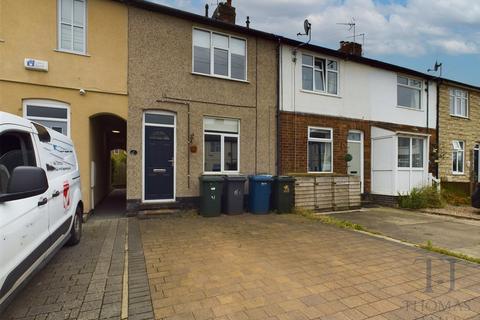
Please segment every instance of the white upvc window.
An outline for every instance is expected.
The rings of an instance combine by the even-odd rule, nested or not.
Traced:
[[[464,141],[457,140],[453,140],[452,143],[453,150],[452,151],[452,173],[455,174],[463,174],[464,172],[464,164],[465,146]]]
[[[238,173],[240,166],[240,144],[239,139],[240,121],[235,119],[226,119],[205,117],[204,122],[204,173]]]
[[[449,89],[450,105],[450,115],[468,118],[468,92],[464,90],[451,88]]]
[[[67,136],[70,136],[70,112],[69,107],[67,104],[55,101],[31,99],[32,100],[24,100],[23,105],[23,113],[24,117],[40,124],[53,130],[61,133]]]
[[[338,83],[339,73],[337,61],[323,58],[316,57],[306,54],[302,54],[302,90],[321,92],[336,95],[338,94]]]
[[[84,54],[86,53],[86,23],[87,19],[86,14],[87,0],[58,0],[58,49],[61,51]]]
[[[307,161],[308,161],[308,172],[333,172],[333,131],[331,128],[327,128],[309,127],[308,130]]]
[[[397,105],[403,107],[421,110],[421,98],[422,80],[414,79],[403,76],[397,75]]]
[[[193,28],[193,73],[205,74],[220,77],[246,81],[247,79],[247,57],[246,59],[247,47],[246,40],[228,35],[201,29]]]
[[[398,146],[397,150],[398,162],[398,168],[407,169],[417,168],[418,169],[424,167],[424,138],[404,137],[398,137]]]

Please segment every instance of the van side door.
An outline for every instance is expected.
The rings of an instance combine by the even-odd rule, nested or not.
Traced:
[[[0,305],[6,298],[8,293],[17,287],[24,279],[41,261],[41,257],[50,247],[49,231],[48,202],[48,191],[43,194],[26,198],[0,203]],[[2,125],[0,129],[0,193],[6,193],[9,180],[14,169],[19,166],[39,166],[38,155],[32,133],[25,127],[13,125]]]
[[[68,141],[57,137],[53,133],[49,141],[43,141],[36,136],[42,166],[46,171],[49,182],[50,197],[49,206],[49,226],[52,244],[55,246],[64,239],[70,229],[74,212],[76,208],[72,201],[72,173],[76,168],[76,160],[73,147]]]

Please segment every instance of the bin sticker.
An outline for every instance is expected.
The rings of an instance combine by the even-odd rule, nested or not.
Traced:
[[[215,191],[217,189],[215,187],[211,187],[210,189],[211,191]]]
[[[284,185],[283,188],[283,192],[286,193],[290,193],[290,190],[288,185]]]
[[[241,192],[240,189],[235,189],[233,193],[234,195],[234,196],[238,197],[241,196]]]
[[[211,195],[211,199],[214,200],[216,199],[216,196],[215,195]]]

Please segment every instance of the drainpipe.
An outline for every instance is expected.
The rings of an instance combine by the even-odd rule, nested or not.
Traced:
[[[441,80],[439,77],[436,82],[437,86],[436,95],[436,135],[437,155],[437,160],[435,168],[435,174],[437,179],[439,179],[439,162],[440,142],[440,128],[439,123],[440,103],[440,90]]]
[[[276,169],[276,174],[278,177],[281,173],[281,155],[280,151],[281,143],[280,138],[281,140],[281,134],[280,128],[281,124],[280,117],[280,81],[282,80],[281,65],[281,40],[282,39],[278,38],[277,53],[277,86],[276,90],[277,95],[276,104],[277,102],[276,111],[276,160],[277,164]]]

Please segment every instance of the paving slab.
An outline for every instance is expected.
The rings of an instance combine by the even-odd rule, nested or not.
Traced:
[[[480,222],[471,220],[441,216],[407,210],[403,210],[388,208],[372,208],[354,212],[345,212],[335,213],[330,215],[338,219],[350,221],[358,224],[371,231],[379,232],[383,235],[396,239],[416,244],[425,244],[430,240],[434,246],[469,255],[470,256],[480,258]]]
[[[295,215],[274,215],[258,216],[246,214],[238,216],[225,216],[214,218],[174,215],[139,221],[152,302],[156,319],[400,319],[442,319],[436,315],[455,314],[451,319],[475,319],[480,291],[480,268],[474,264],[455,260],[452,290],[451,265],[442,255],[348,230],[340,229]],[[403,221],[406,227],[409,221]]]

